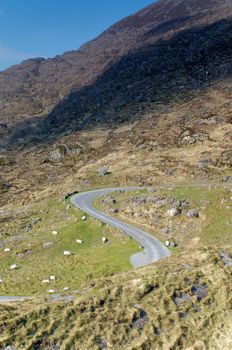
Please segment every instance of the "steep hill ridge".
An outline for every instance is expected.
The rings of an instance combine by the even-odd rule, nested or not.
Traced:
[[[8,125],[27,119],[34,115],[47,115],[58,102],[63,100],[71,91],[78,91],[82,88],[91,84],[117,61],[124,56],[148,45],[156,43],[160,38],[167,39],[179,32],[198,25],[206,25],[213,23],[219,19],[228,17],[232,6],[231,1],[217,0],[200,1],[192,0],[184,1],[162,0],[115,24],[96,39],[82,46],[79,50],[65,53],[52,59],[39,58],[27,60],[0,73],[0,108],[1,122]]]

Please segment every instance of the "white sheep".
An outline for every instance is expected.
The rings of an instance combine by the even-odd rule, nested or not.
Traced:
[[[165,244],[168,248],[170,246],[170,242],[168,241],[166,241]]]
[[[57,235],[59,233],[56,231],[52,231],[53,236],[54,235]]]
[[[81,244],[83,243],[83,240],[77,239],[76,238],[76,243]]]
[[[105,237],[102,237],[102,242],[105,243],[109,240]]]
[[[86,221],[87,219],[87,217],[86,216],[82,216],[82,221]]]
[[[54,275],[50,275],[52,276],[49,276],[49,280],[52,281],[54,281],[56,279]]]
[[[0,283],[3,283],[4,282],[2,278],[0,278]]]
[[[51,281],[48,279],[44,279],[46,280],[42,280],[42,283],[49,283]]]
[[[18,268],[19,267],[15,264],[13,264],[10,266],[10,270],[14,270]]]
[[[56,290],[51,289],[47,292],[51,294],[56,292],[54,291]]]
[[[4,252],[10,252],[12,250],[10,248],[6,248],[5,247]]]
[[[72,254],[70,251],[66,250],[65,252],[64,250],[64,255],[67,256],[73,255]]]
[[[66,291],[70,289],[69,287],[65,287],[64,286],[63,291]]]

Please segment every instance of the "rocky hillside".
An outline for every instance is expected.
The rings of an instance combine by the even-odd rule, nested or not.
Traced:
[[[203,2],[195,0],[162,0],[115,24],[96,39],[86,44],[76,51],[69,52],[51,59],[31,59],[0,73],[0,100],[1,130],[8,128],[10,135],[13,131],[13,141],[21,137],[25,138],[25,129],[30,129],[28,133],[36,135],[36,140],[44,139],[48,130],[57,134],[93,124],[125,120],[143,114],[152,107],[157,108],[155,103],[164,97],[165,101],[175,99],[176,93],[185,94],[202,86],[210,84],[219,79],[227,77],[231,71],[230,65],[231,51],[231,21],[230,16],[232,4],[230,0],[208,0]],[[18,123],[17,128],[20,132],[14,136],[14,123]],[[32,116],[40,117],[39,121]]]

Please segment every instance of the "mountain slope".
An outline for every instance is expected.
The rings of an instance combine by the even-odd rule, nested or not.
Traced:
[[[72,90],[78,91],[85,86],[93,84],[98,77],[121,57],[140,48],[157,42],[160,38],[164,39],[169,38],[177,32],[199,25],[215,22],[217,18],[224,18],[228,17],[229,10],[232,6],[231,1],[217,0],[210,0],[202,2],[193,0],[184,1],[162,0],[125,19],[114,25],[96,39],[88,43],[76,51],[68,52],[60,56],[46,60],[42,58],[31,59],[0,73],[0,108],[1,122],[10,125],[29,118],[33,115],[45,115]]]

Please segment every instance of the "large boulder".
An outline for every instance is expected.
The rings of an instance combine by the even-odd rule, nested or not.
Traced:
[[[232,149],[224,151],[223,151],[220,156],[220,158],[218,162],[219,165],[223,166],[232,167]]]

